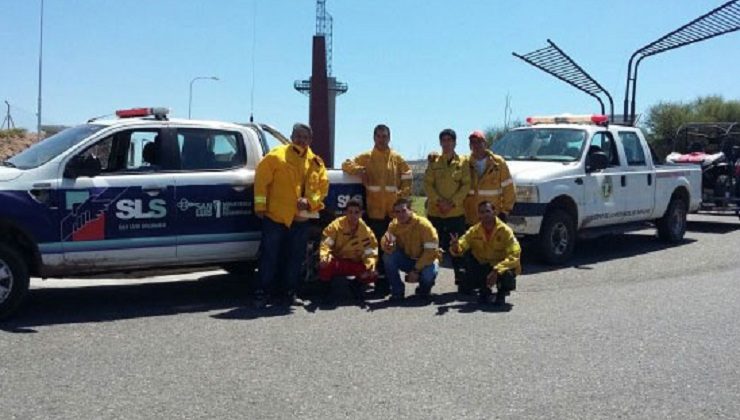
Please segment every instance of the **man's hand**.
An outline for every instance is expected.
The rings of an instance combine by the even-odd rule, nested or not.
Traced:
[[[459,234],[454,233],[450,233],[450,242],[449,244],[450,248],[454,248],[453,247],[457,248],[459,245]]]
[[[381,240],[381,244],[383,248],[384,251],[389,253],[393,251],[395,247],[396,243],[396,239],[394,235],[389,232],[386,232],[383,236]]]
[[[302,197],[297,200],[297,208],[299,211],[308,210],[310,209],[309,203],[307,199],[303,197]]]
[[[418,271],[414,270],[415,271],[410,271],[406,276],[406,282],[411,283],[418,283],[420,275]]]
[[[497,272],[494,268],[488,275],[486,278],[486,286],[489,287],[493,287],[497,282],[498,274]]]
[[[368,185],[369,181],[369,177],[366,169],[364,168],[357,170],[357,175],[360,177],[363,184],[364,185]]]

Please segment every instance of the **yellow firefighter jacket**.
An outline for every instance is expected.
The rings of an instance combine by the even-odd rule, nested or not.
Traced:
[[[483,175],[479,177],[475,167],[475,160],[472,156],[468,158],[470,168],[471,182],[471,187],[464,201],[466,221],[469,225],[473,225],[479,221],[478,214],[478,204],[484,201],[490,201],[494,206],[496,212],[509,214],[512,210],[515,202],[515,186],[511,177],[507,164],[501,156],[495,154],[489,150],[487,152],[486,163]]]
[[[427,212],[428,216],[441,218],[458,217],[464,215],[464,200],[470,189],[470,172],[467,157],[456,155],[450,156],[435,154],[429,154],[424,180],[425,189],[428,199],[428,207]],[[442,215],[436,204],[438,199],[448,199],[455,205],[448,213]]]
[[[393,203],[399,198],[409,196],[411,192],[412,172],[410,167],[399,154],[389,149],[385,151],[380,151],[374,148],[372,151],[361,154],[351,160],[346,160],[342,165],[343,172],[357,176],[363,169],[367,175],[367,180],[365,184],[366,194],[366,209],[368,217],[372,219],[382,219],[393,217]]]
[[[388,231],[395,239],[395,246],[391,246],[386,240],[385,235],[381,240],[381,245],[384,251],[388,253],[394,252],[396,248],[400,248],[405,254],[416,261],[415,269],[420,272],[424,267],[436,262],[440,256],[438,235],[435,229],[429,220],[424,217],[412,214],[409,222],[405,224],[399,223],[398,219],[392,220],[388,227]]]
[[[303,220],[318,217],[318,212],[325,207],[323,201],[328,193],[328,176],[323,161],[308,148],[302,148],[295,144],[277,146],[263,158],[257,166],[254,185],[254,200],[255,212],[262,212],[274,222],[283,224],[289,227],[295,219]],[[309,203],[309,212],[298,212],[297,207],[297,200],[302,197],[306,198]]]
[[[474,258],[481,264],[488,263],[500,274],[512,269],[518,274],[522,273],[520,261],[521,248],[512,230],[507,224],[496,218],[496,224],[493,231],[489,237],[486,236],[485,228],[479,223],[475,224],[462,236],[458,240],[457,246],[451,246],[450,251],[453,256],[460,256],[470,249]]]
[[[356,231],[352,232],[346,216],[340,216],[323,229],[322,240],[320,246],[320,260],[328,262],[333,258],[349,259],[356,262],[362,262],[368,270],[374,270],[378,257],[378,243],[371,229],[367,226],[363,220],[360,220]]]

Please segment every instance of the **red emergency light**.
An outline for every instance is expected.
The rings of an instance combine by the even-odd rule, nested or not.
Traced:
[[[609,120],[608,116],[599,114],[589,115],[582,115],[562,114],[564,115],[552,116],[539,116],[527,117],[526,121],[528,125],[545,124],[584,124],[607,125]]]
[[[116,116],[120,118],[137,118],[150,116],[154,116],[158,119],[165,119],[168,113],[169,113],[169,109],[162,107],[151,107],[149,108],[135,108],[119,110],[115,112]]]

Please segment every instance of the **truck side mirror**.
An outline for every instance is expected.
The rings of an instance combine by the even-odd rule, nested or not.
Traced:
[[[99,159],[94,156],[89,156],[77,155],[70,160],[65,168],[63,176],[67,178],[75,179],[79,177],[93,177],[99,175],[102,171],[102,167]]]
[[[600,171],[608,167],[609,163],[609,159],[605,153],[601,151],[597,151],[589,154],[586,160],[586,172],[589,173],[593,172]]]

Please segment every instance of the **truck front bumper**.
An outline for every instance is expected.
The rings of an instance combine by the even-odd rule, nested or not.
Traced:
[[[516,235],[535,235],[539,234],[540,229],[547,206],[545,203],[516,203],[512,212],[508,217],[507,223],[513,230]]]

